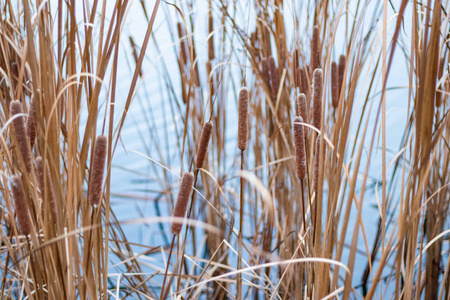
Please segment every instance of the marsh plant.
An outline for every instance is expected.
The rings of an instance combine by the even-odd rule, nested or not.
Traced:
[[[449,210],[450,136],[449,1],[264,1],[86,1],[5,1],[0,1],[0,145],[1,299],[320,299],[324,298],[405,299],[450,299]],[[146,188],[134,185],[145,197],[125,193],[112,184],[116,176],[145,176]],[[144,150],[135,151],[145,169],[126,168],[126,161],[113,161],[114,155],[132,147],[123,141],[135,140]],[[135,219],[125,219],[113,203],[125,203],[128,213],[139,200],[153,204],[154,210]],[[125,31],[132,14],[144,16],[146,27]],[[136,240],[135,230],[151,229],[152,238]],[[143,117],[137,121],[127,115],[138,105]],[[158,119],[153,112],[156,104],[162,113]],[[134,137],[125,139],[124,129]]]

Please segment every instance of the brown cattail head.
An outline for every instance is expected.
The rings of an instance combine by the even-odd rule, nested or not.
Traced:
[[[18,144],[27,172],[31,173],[32,168],[32,163],[31,150],[29,142],[25,125],[25,121],[23,116],[14,117],[15,115],[23,113],[22,106],[19,100],[15,100],[10,103],[10,113],[12,118],[14,118],[12,122],[17,140],[19,145]]]
[[[339,101],[339,77],[338,68],[336,62],[333,61],[331,65],[331,74],[332,94],[332,106],[335,108],[337,108]]]
[[[248,117],[249,119],[248,112],[249,92],[247,88],[243,87],[239,92],[238,115],[238,147],[241,151],[245,150],[247,146],[248,134],[248,124],[249,126]]]
[[[193,187],[194,177],[193,173],[189,172],[185,172],[182,179],[178,195],[173,214],[173,217],[184,218],[189,200],[190,195]],[[183,224],[178,221],[172,221],[171,230],[172,234],[177,235],[180,233]]]
[[[55,197],[49,166],[47,162],[45,168],[46,168],[44,177],[44,170],[42,157],[36,157],[36,163],[37,177],[41,194],[42,199],[45,205],[49,203],[52,216],[53,222],[57,222],[57,213]]]
[[[268,64],[269,62],[270,79],[271,83],[272,99],[274,101],[276,100],[278,91],[279,89],[279,76],[277,66],[276,66],[274,58],[271,56],[269,58]]]
[[[296,111],[296,115],[301,117],[303,121],[303,122],[308,123],[307,111],[307,107],[306,96],[304,93],[299,93],[296,99],[296,105],[297,109]]]
[[[338,74],[339,72],[339,94],[340,96],[341,92],[345,87],[343,87],[344,77],[345,68],[346,64],[346,59],[345,55],[340,55],[338,69],[339,69]]]
[[[305,140],[304,131],[303,120],[301,116],[296,116],[294,119],[293,130],[294,136],[295,158],[297,175],[300,180],[304,179],[306,175],[306,163]]]
[[[30,149],[32,149],[34,145],[36,137],[36,125],[37,127],[36,120],[36,112],[35,101],[34,96],[30,102],[29,111],[29,115],[28,117],[26,130],[29,138],[30,144]]]
[[[324,142],[322,155],[320,157],[320,138],[317,138],[315,150],[315,157],[314,172],[313,187],[315,192],[317,193],[319,184],[319,179],[320,171],[323,175],[324,174],[325,160],[324,161],[326,150],[326,143]],[[320,161],[322,161],[322,166],[321,170],[319,171],[320,165]]]
[[[20,230],[24,235],[28,235],[32,232],[33,228],[28,206],[26,200],[26,195],[23,188],[22,179],[18,176],[12,176],[10,180],[11,185],[11,189],[13,194],[15,206],[16,214]]]
[[[262,75],[263,79],[269,88],[270,88],[270,76],[269,65],[266,59],[262,59],[261,64],[262,71]]]
[[[315,27],[314,25],[311,43],[311,57],[310,59],[311,69],[314,70],[320,66],[319,63],[320,63],[319,60],[319,29],[317,25]]]
[[[323,86],[323,73],[322,69],[319,68],[314,70],[313,77],[313,116],[312,125],[318,129],[320,130],[322,111]]]
[[[206,157],[206,153],[211,136],[213,127],[213,122],[209,121],[204,124],[201,135],[199,144],[198,145],[197,155],[196,162],[196,168],[202,168],[204,161]]]
[[[103,135],[99,135],[96,140],[90,174],[88,188],[88,201],[93,207],[97,207],[99,205],[102,194],[103,179],[103,175],[105,167],[106,158],[107,150],[107,143],[108,145],[107,137]]]

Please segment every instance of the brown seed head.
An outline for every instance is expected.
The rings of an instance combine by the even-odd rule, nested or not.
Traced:
[[[266,59],[262,59],[261,63],[262,73],[263,79],[265,82],[269,87],[270,89],[270,76],[269,65]]]
[[[271,86],[272,96],[272,100],[275,101],[277,97],[277,95],[279,88],[279,77],[278,70],[276,66],[274,58],[271,56],[270,56],[268,61],[270,74]]]
[[[306,164],[305,143],[304,130],[304,126],[302,125],[303,121],[302,117],[296,116],[294,119],[293,130],[294,136],[295,158],[297,175],[300,180],[304,179],[306,175]]]
[[[32,167],[31,149],[29,142],[25,125],[25,121],[23,116],[15,117],[15,115],[23,113],[22,106],[19,100],[15,100],[10,103],[10,111],[11,117],[14,117],[12,122],[17,140],[19,144],[19,149],[21,153],[27,172],[31,173]]]
[[[248,124],[249,126],[248,117],[248,112],[249,92],[246,87],[242,87],[239,94],[238,113],[238,147],[241,151],[245,150],[247,146],[248,134]]]
[[[28,235],[33,231],[33,227],[26,200],[26,195],[24,191],[22,183],[22,179],[18,176],[12,176],[10,180],[11,185],[11,189],[13,194],[15,206],[16,214],[21,234]]]
[[[343,88],[344,90],[345,88],[343,85],[344,79],[344,75],[346,63],[346,59],[345,55],[340,55],[339,62],[339,67],[338,65],[339,71],[339,96]]]
[[[310,59],[311,69],[314,70],[317,68],[319,68],[319,56],[320,58],[319,51],[319,29],[317,25],[313,27],[313,33],[311,43],[311,57]]]
[[[190,195],[193,187],[194,177],[193,173],[189,172],[185,172],[182,179],[178,195],[173,214],[173,217],[184,218],[189,200]],[[171,230],[172,234],[177,235],[180,233],[183,223],[174,220],[172,221]]]
[[[331,74],[332,94],[332,106],[336,108],[337,108],[339,101],[339,79],[338,68],[336,62],[333,61],[331,65]]]
[[[301,117],[303,121],[303,122],[308,123],[307,113],[307,109],[306,96],[304,93],[299,93],[296,100],[297,112],[296,110],[296,115]]]
[[[323,73],[322,69],[319,68],[314,70],[313,77],[313,116],[312,125],[318,129],[320,130],[322,111],[323,86]]]
[[[33,148],[36,137],[36,112],[35,101],[34,96],[30,103],[29,110],[29,114],[27,122],[27,126],[26,128],[30,143],[30,149],[32,149]]]
[[[90,204],[94,207],[98,206],[100,202],[102,194],[103,179],[103,175],[105,167],[106,158],[108,141],[107,142],[107,137],[103,135],[99,135],[96,139],[95,147],[94,149],[93,160],[91,164],[91,170],[89,179],[88,190],[88,200]]]
[[[211,136],[213,127],[213,122],[209,121],[204,124],[201,135],[199,144],[198,145],[197,155],[196,162],[196,168],[202,168],[204,161],[206,157],[206,154]]]

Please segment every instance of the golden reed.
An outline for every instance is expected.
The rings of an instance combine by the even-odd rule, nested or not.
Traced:
[[[189,200],[190,195],[193,187],[194,177],[193,173],[189,172],[185,172],[182,179],[174,210],[173,217],[184,218]],[[172,221],[171,230],[172,234],[177,235],[180,233],[183,223],[178,221]]]
[[[100,204],[100,200],[102,195],[103,177],[105,166],[107,150],[107,143],[108,145],[107,137],[103,135],[99,135],[96,139],[94,151],[89,180],[88,189],[88,200],[90,204],[94,207],[96,207]]]
[[[53,218],[53,222],[57,222],[57,213],[55,196],[49,166],[47,161],[45,167],[45,176],[44,173],[44,169],[42,157],[36,157],[36,163],[37,177],[41,194],[42,199],[44,203],[44,205],[50,204],[50,210]],[[46,191],[47,193],[48,198],[46,198]],[[45,184],[45,183],[47,183],[47,189]]]

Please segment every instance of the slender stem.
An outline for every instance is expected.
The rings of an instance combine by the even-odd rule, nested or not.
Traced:
[[[165,296],[164,289],[168,272],[169,264],[170,266],[170,261],[172,253],[175,240],[176,236],[177,235],[173,235],[173,236],[169,253],[169,255],[166,267],[163,283],[162,285],[160,298],[161,300],[165,298]]]
[[[302,204],[302,208],[303,226],[303,231],[306,232],[306,209],[304,195],[303,180],[301,180],[301,190]]]
[[[239,271],[242,267],[242,235],[243,223],[244,207],[243,186],[243,178],[241,175],[240,180],[240,212],[239,216],[240,226],[238,240],[239,244],[238,249],[238,261],[237,268]],[[237,292],[236,299],[240,300],[241,298],[242,300],[242,277],[241,273],[238,273],[237,278]],[[243,171],[244,163],[244,153],[245,152],[241,151],[241,171]]]

